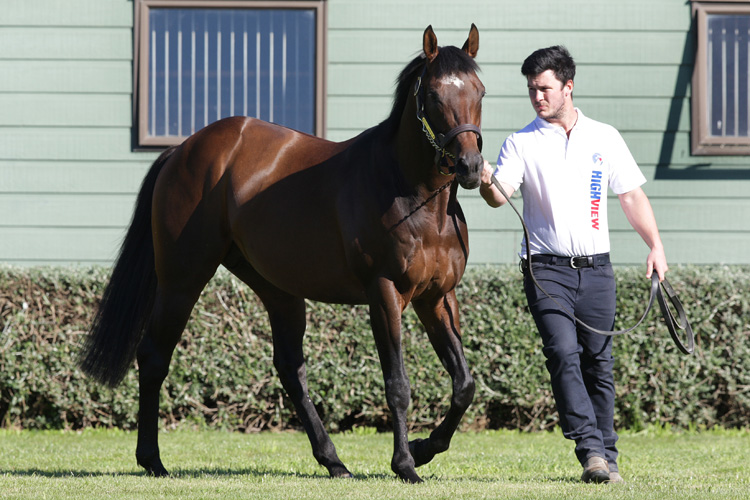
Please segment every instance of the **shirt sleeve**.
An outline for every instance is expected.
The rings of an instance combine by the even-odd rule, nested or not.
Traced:
[[[496,168],[493,175],[500,181],[510,185],[517,191],[523,182],[525,164],[522,155],[515,140],[515,133],[504,141],[499,154]]]
[[[619,133],[613,127],[610,130],[611,135],[610,142],[612,149],[609,155],[611,164],[610,165],[609,186],[615,194],[619,195],[630,191],[644,184],[646,179],[629,150],[625,142]]]

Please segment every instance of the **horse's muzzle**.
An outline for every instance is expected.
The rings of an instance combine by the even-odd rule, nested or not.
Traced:
[[[455,167],[456,178],[463,189],[475,189],[479,187],[481,183],[481,174],[484,164],[484,160],[481,154],[477,151],[462,153],[458,158]]]

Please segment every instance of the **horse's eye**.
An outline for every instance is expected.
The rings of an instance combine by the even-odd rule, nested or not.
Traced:
[[[433,104],[434,105],[439,106],[441,103],[441,99],[438,93],[434,91],[429,91],[427,95],[427,100]]]

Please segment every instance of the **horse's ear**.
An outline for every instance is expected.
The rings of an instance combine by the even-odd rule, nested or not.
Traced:
[[[474,23],[472,23],[469,35],[462,48],[463,51],[467,53],[470,57],[475,58],[477,54],[479,46],[479,35],[478,30]]]
[[[429,62],[431,62],[438,56],[439,48],[437,42],[437,38],[433,30],[431,25],[426,28],[423,37],[423,50],[426,57]]]

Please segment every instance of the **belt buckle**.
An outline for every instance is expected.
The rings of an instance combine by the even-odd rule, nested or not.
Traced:
[[[580,269],[586,267],[594,267],[595,261],[593,256],[575,256],[571,257],[569,263],[571,268],[576,269]],[[585,263],[580,266],[575,265],[574,259],[585,259]]]

